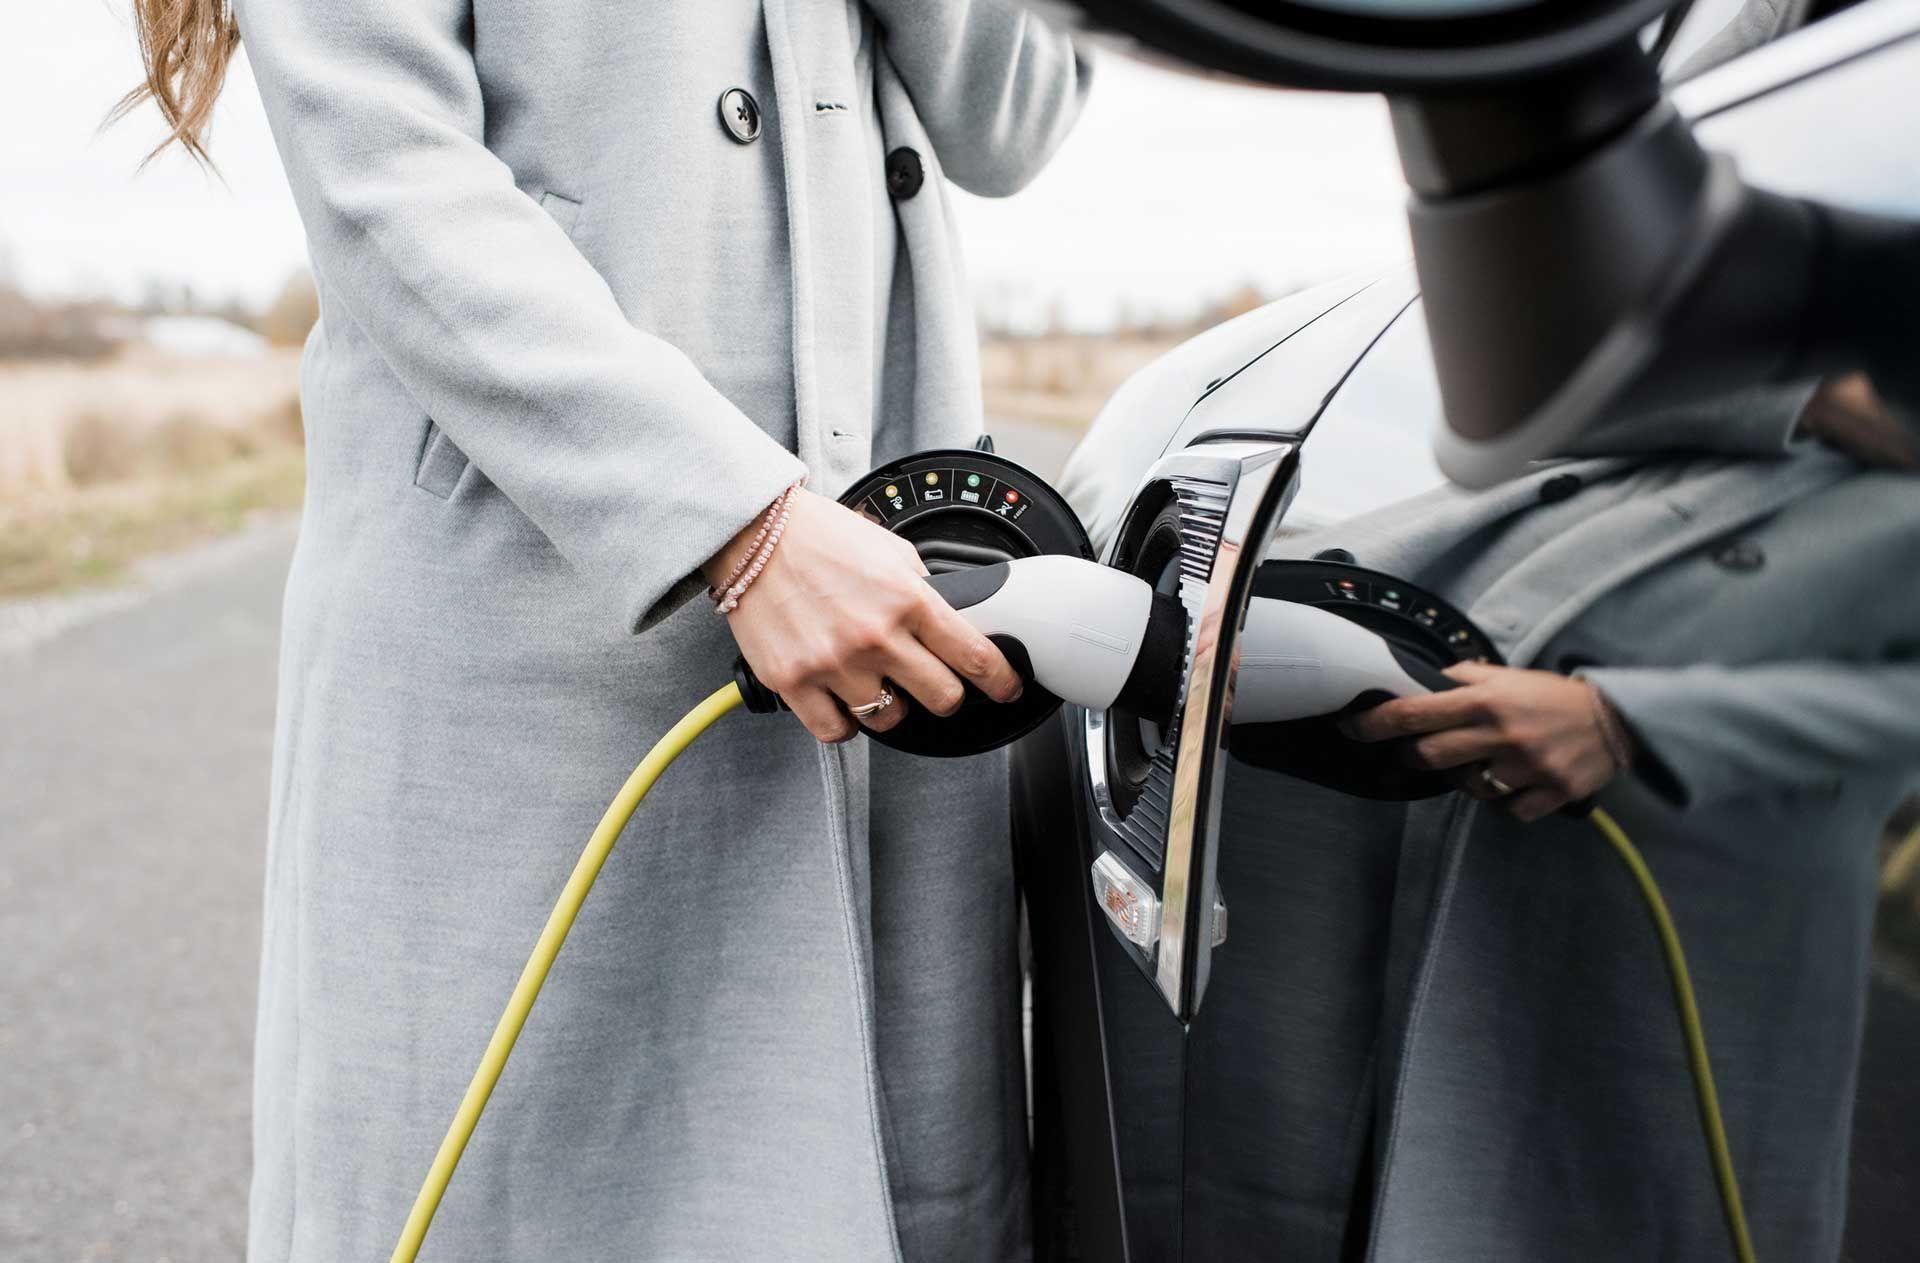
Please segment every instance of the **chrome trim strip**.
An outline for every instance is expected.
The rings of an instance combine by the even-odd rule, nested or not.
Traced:
[[[1111,790],[1106,749],[1107,714],[1085,711],[1083,725],[1089,787],[1101,825],[1141,855],[1159,858],[1160,932],[1155,950],[1134,953],[1178,1018],[1186,1020],[1204,989],[1214,937],[1213,853],[1206,836],[1218,814],[1219,779],[1210,763],[1219,759],[1232,680],[1217,681],[1222,655],[1232,655],[1239,618],[1225,618],[1233,594],[1247,585],[1242,572],[1257,562],[1294,482],[1275,483],[1299,445],[1291,441],[1232,440],[1197,444],[1162,457],[1140,482],[1132,502],[1158,484],[1170,488],[1181,507],[1181,598],[1189,614],[1188,641],[1180,695],[1169,735],[1132,810],[1120,817]],[[1111,565],[1118,534],[1104,559]]]
[[[1250,552],[1256,562],[1274,516],[1273,481],[1296,448],[1292,443],[1263,444],[1227,443],[1187,451],[1231,460],[1237,465],[1220,534],[1206,575],[1183,574],[1183,583],[1205,584],[1195,625],[1175,761],[1161,889],[1161,934],[1155,972],[1156,983],[1177,1017],[1187,1019],[1204,987],[1212,934],[1201,935],[1200,921],[1210,921],[1212,855],[1201,826],[1217,814],[1219,787],[1214,763],[1220,756],[1225,714],[1230,705],[1231,663],[1240,611],[1228,609]]]

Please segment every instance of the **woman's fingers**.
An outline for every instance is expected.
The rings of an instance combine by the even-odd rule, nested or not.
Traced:
[[[1485,778],[1485,765],[1475,765],[1454,770],[1446,777],[1456,788],[1470,797],[1483,801],[1495,801],[1505,796]]]
[[[1023,688],[1020,677],[993,643],[929,588],[909,628],[923,645],[949,667],[996,701],[1009,702],[1019,697]]]
[[[1389,700],[1342,721],[1340,727],[1354,740],[1373,742],[1460,727],[1475,723],[1486,716],[1486,700],[1480,689],[1471,686],[1446,691]]]
[[[817,740],[827,743],[835,743],[847,741],[859,731],[858,725],[842,710],[832,694],[821,688],[813,686],[800,686],[788,690],[781,695],[796,717]]]
[[[880,675],[869,673],[854,673],[838,677],[829,688],[854,720],[871,731],[883,732],[895,727],[904,717],[907,701],[898,689],[890,687]],[[879,701],[883,695],[892,698],[887,705],[869,715],[861,716],[854,713],[855,709]]]
[[[1446,770],[1480,762],[1505,748],[1506,741],[1496,729],[1483,725],[1472,725],[1423,736],[1411,743],[1405,754],[1406,761],[1415,766],[1436,770]]]
[[[780,546],[727,618],[742,654],[764,684],[782,696],[809,730],[822,740],[843,740],[859,730],[844,709],[866,704],[878,697],[880,679],[892,680],[930,713],[950,714],[966,695],[962,680],[970,680],[991,697],[1004,701],[1019,696],[1021,681],[1001,653],[922,580],[927,568],[912,545],[856,512],[802,489],[787,502],[789,518]],[[708,562],[709,577],[726,575],[739,550],[732,543]],[[876,731],[899,722],[903,709],[898,705],[868,718]]]
[[[1462,661],[1447,667],[1443,673],[1461,684],[1471,685],[1490,679],[1497,679],[1507,668],[1480,661]]]
[[[1453,784],[1471,797],[1488,802],[1502,801],[1533,785],[1522,770],[1507,760],[1482,761],[1450,770],[1448,778]]]
[[[1470,796],[1485,802],[1496,803],[1522,823],[1534,822],[1558,810],[1572,800],[1572,795],[1563,787],[1550,782],[1539,781],[1528,764],[1511,756],[1457,768],[1448,777],[1461,790]]]
[[[958,709],[965,695],[963,682],[949,667],[918,641],[903,635],[893,643],[887,668],[888,676],[922,706],[935,715],[946,716]]]
[[[1515,795],[1505,803],[1505,809],[1521,823],[1531,823],[1541,819],[1565,806],[1571,800],[1563,791],[1547,786],[1541,786]]]

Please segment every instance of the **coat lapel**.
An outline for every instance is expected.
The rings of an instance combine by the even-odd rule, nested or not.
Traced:
[[[917,113],[905,85],[883,44],[876,52],[876,86],[880,118],[888,149],[903,145],[921,156],[926,179],[918,195],[894,207],[903,250],[896,268],[907,268],[910,274],[911,312],[893,311],[893,319],[911,319],[917,353],[913,392],[917,445],[932,447],[970,447],[981,434],[983,415],[977,332],[973,321],[964,266],[939,157]]]
[[[834,301],[829,295],[874,295],[874,232],[893,228],[872,223],[873,191],[866,174],[868,136],[861,125],[849,22],[861,20],[847,5],[763,0],[783,157],[790,245],[794,380],[798,454],[809,470],[811,489],[835,496],[866,470],[873,410],[874,321],[871,301]],[[883,1209],[895,1260],[901,1256],[892,1195],[874,1022],[865,758],[841,747],[821,746],[818,755],[830,829],[828,839],[845,951],[842,963],[860,1025],[876,1195]]]
[[[873,223],[874,192],[867,176],[869,137],[863,127],[849,25],[862,19],[846,5],[763,0],[783,157],[790,244],[794,378],[799,456],[809,469],[813,490],[835,496],[867,469],[868,433],[873,413],[873,363],[874,232],[894,228]],[[828,300],[820,290],[823,277],[834,295],[855,295],[868,301]]]

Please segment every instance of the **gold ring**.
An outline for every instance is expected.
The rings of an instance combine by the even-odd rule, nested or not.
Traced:
[[[1499,797],[1507,797],[1513,795],[1516,791],[1493,772],[1489,766],[1482,766],[1479,773],[1480,779],[1484,786]]]
[[[889,689],[883,686],[878,696],[871,702],[862,705],[850,707],[848,712],[855,718],[864,720],[873,716],[894,704],[895,698]]]

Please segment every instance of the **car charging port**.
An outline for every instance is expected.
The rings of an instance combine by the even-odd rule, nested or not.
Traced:
[[[1124,526],[1112,560],[1114,565],[1147,581],[1155,590],[1156,616],[1149,624],[1148,643],[1142,647],[1141,661],[1151,664],[1152,687],[1129,690],[1110,709],[1106,728],[1110,774],[1109,788],[1115,813],[1123,818],[1128,815],[1150,778],[1156,759],[1175,739],[1174,711],[1179,701],[1181,674],[1185,664],[1187,632],[1185,610],[1180,600],[1182,538],[1178,503],[1168,494],[1157,503],[1143,502]],[[1173,618],[1159,616],[1161,610],[1172,610]]]

